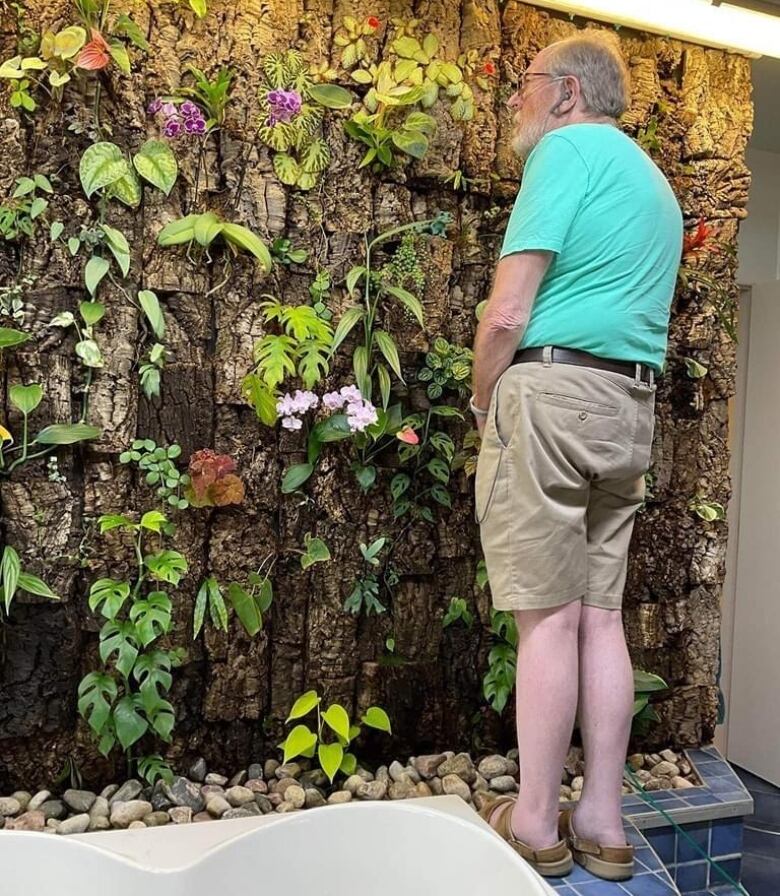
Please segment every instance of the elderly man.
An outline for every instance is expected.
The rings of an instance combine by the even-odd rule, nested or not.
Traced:
[[[512,147],[525,162],[522,184],[508,224],[491,294],[475,336],[472,408],[482,440],[475,480],[476,511],[494,608],[513,611],[519,633],[516,692],[520,795],[491,801],[481,813],[543,876],[567,875],[575,860],[597,876],[620,881],[633,874],[633,850],[625,841],[621,812],[621,784],[632,719],[633,677],[620,614],[634,514],[643,501],[654,425],[655,375],[661,371],[666,351],[669,314],[682,247],[682,214],[665,177],[644,152],[615,125],[629,104],[629,75],[616,45],[598,34],[585,32],[547,47],[534,58],[509,101],[516,125]],[[586,767],[584,788],[574,810],[559,811],[559,786],[578,704]]]

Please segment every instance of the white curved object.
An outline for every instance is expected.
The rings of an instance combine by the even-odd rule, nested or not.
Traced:
[[[5,892],[14,896],[37,896],[46,891],[62,896],[245,896],[250,893],[316,894],[326,896],[466,896],[487,892],[494,896],[552,896],[555,891],[456,796],[398,802],[371,802],[329,806],[288,814],[131,831],[118,831],[61,837],[28,832],[0,831],[0,864]]]

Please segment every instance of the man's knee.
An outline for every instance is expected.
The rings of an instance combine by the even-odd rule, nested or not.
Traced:
[[[577,631],[580,625],[581,613],[583,609],[581,597],[562,604],[550,607],[537,609],[517,610],[513,612],[519,632],[534,627],[542,626],[546,629],[554,628],[561,631]]]

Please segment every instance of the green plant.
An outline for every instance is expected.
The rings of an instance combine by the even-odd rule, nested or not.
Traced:
[[[271,295],[263,294],[267,300],[260,303],[266,323],[276,321],[284,332],[280,334],[269,333],[256,343],[253,350],[254,367],[242,380],[242,394],[262,422],[271,427],[278,419],[277,407],[278,387],[288,375],[299,377],[308,390],[329,372],[328,353],[333,341],[333,331],[327,321],[323,320],[311,305],[283,305]]]
[[[518,634],[514,617],[511,612],[491,609],[490,614],[491,623],[490,630],[493,636],[493,644],[488,655],[488,669],[483,679],[483,694],[493,709],[498,713],[502,713],[515,686]]]
[[[187,3],[198,18],[204,18],[208,12],[206,0],[186,0]],[[184,0],[173,0],[180,4],[186,1]]]
[[[258,95],[263,111],[257,130],[259,139],[274,151],[273,164],[276,175],[282,183],[307,191],[315,186],[322,171],[326,169],[330,160],[330,150],[321,133],[321,126],[326,108],[335,109],[347,108],[353,103],[353,96],[349,91],[332,84],[315,84],[298,50],[266,55],[262,65],[265,78]]]
[[[358,85],[369,87],[362,101],[363,105],[345,124],[347,134],[368,147],[359,166],[371,165],[377,170],[394,165],[403,155],[418,159],[427,153],[430,137],[436,129],[436,119],[419,109],[431,108],[437,100],[442,89],[451,101],[451,115],[457,120],[470,120],[474,113],[473,89],[466,83],[461,65],[468,64],[465,56],[460,57],[457,64],[439,58],[439,40],[434,34],[428,34],[420,39],[416,36],[419,20],[405,21],[394,19],[395,36],[389,45],[390,58],[375,62],[371,60],[366,39],[366,24],[347,16],[334,38],[335,44],[342,47],[341,65]]]
[[[0,563],[0,624],[3,620],[3,615],[8,618],[13,599],[17,591],[21,591],[53,600],[60,600],[59,596],[54,593],[42,579],[22,569],[20,557],[15,549],[9,545],[5,545]]]
[[[202,70],[192,65],[187,65],[186,69],[193,77],[195,83],[193,87],[181,87],[177,89],[178,94],[193,99],[206,110],[208,117],[206,122],[207,130],[223,125],[230,96],[231,82],[236,73],[225,67],[220,68],[214,80],[210,80]]]
[[[446,212],[432,219],[396,227],[379,235],[372,240],[365,239],[365,264],[352,267],[346,278],[346,288],[350,294],[362,283],[364,305],[353,305],[346,309],[337,326],[330,351],[332,356],[358,322],[363,324],[364,340],[353,351],[353,368],[357,385],[365,399],[372,400],[373,378],[376,371],[382,398],[382,408],[386,410],[389,402],[391,382],[389,369],[393,371],[400,382],[405,384],[401,370],[397,347],[389,333],[383,329],[374,329],[380,302],[386,296],[396,300],[413,315],[420,327],[424,326],[422,305],[419,299],[408,291],[381,278],[372,277],[372,252],[383,243],[408,231],[442,236],[451,218]],[[375,345],[385,360],[373,363]]]
[[[632,722],[632,735],[645,736],[653,723],[660,721],[659,717],[650,704],[650,694],[667,689],[668,685],[662,678],[652,673],[634,669],[633,672],[635,699],[634,700]]]
[[[120,454],[119,461],[123,464],[135,463],[144,474],[146,484],[156,488],[157,495],[171,507],[181,510],[189,508],[189,502],[182,492],[191,483],[188,473],[181,473],[173,461],[181,455],[181,447],[175,443],[167,447],[159,446],[151,439],[137,439],[132,442],[131,449]]]
[[[83,324],[79,324],[75,316],[70,312],[63,312],[55,316],[50,323],[49,327],[60,327],[64,329],[73,327],[76,332],[78,340],[75,347],[75,352],[84,366],[90,368],[99,368],[103,366],[103,359],[98,345],[94,338],[94,326],[101,321],[105,313],[105,306],[95,301],[80,302],[79,311]]]
[[[330,291],[332,284],[330,272],[321,269],[316,275],[314,280],[309,287],[309,293],[313,303],[313,307],[315,311],[321,319],[328,322],[332,319],[333,315],[332,311],[326,307],[325,302],[330,296]]]
[[[445,628],[462,619],[467,628],[471,628],[474,622],[474,616],[465,599],[458,597],[452,597],[447,611],[442,621],[442,626]]]
[[[431,351],[425,355],[425,366],[418,370],[417,381],[427,383],[426,392],[429,399],[434,400],[440,398],[446,388],[456,392],[459,398],[469,395],[473,356],[473,351],[469,348],[451,344],[442,337],[436,337]]]
[[[177,551],[161,548],[146,554],[144,541],[150,534],[162,540],[164,534],[171,531],[171,525],[160,511],[149,511],[136,523],[125,515],[103,515],[98,520],[101,534],[116,529],[132,534],[136,559],[135,579],[127,582],[103,577],[92,584],[89,597],[90,611],[99,611],[106,620],[99,633],[99,655],[104,667],[85,676],[78,686],[78,708],[98,740],[98,750],[106,757],[118,742],[131,760],[130,750],[149,730],[165,741],[170,742],[175,719],[174,708],[166,698],[172,684],[171,669],[181,664],[184,651],[163,649],[155,643],[172,629],[172,603],[167,593],[159,589],[161,583],[177,586],[187,571],[187,560]]]
[[[24,294],[36,283],[32,276],[24,276],[7,285],[0,285],[0,315],[11,318],[14,323],[22,324],[25,318],[24,305]],[[11,346],[0,341],[0,349]],[[28,338],[25,334],[19,333],[26,338],[14,344],[20,344]],[[0,333],[6,332],[6,328],[0,328]],[[16,330],[7,332],[20,333]]]
[[[695,360],[691,358],[683,358],[686,368],[686,372],[689,377],[693,379],[700,379],[707,375],[708,371],[708,368]]]
[[[139,370],[140,379],[140,383],[145,395],[149,399],[160,396],[160,383],[161,373],[164,367],[165,361],[165,346],[159,343],[154,343],[147,354],[145,363],[142,364]]]
[[[725,509],[721,503],[706,500],[704,496],[698,493],[688,502],[688,509],[694,512],[704,521],[709,522],[724,520],[726,516]]]
[[[153,754],[133,760],[137,765],[138,775],[150,785],[154,785],[158,779],[163,780],[166,784],[171,784],[173,780],[173,771],[165,760],[159,754]]]
[[[657,117],[653,114],[648,121],[647,125],[638,132],[636,140],[639,145],[648,153],[661,151],[662,146],[661,141],[657,133],[658,126],[659,122]]]
[[[2,446],[7,442],[13,442],[13,436],[5,427],[1,427],[0,456],[0,475],[9,476],[14,469],[23,464],[46,455],[60,446],[96,438],[102,434],[100,429],[81,422],[65,424],[54,424],[46,426],[30,441],[28,430],[28,418],[39,405],[43,396],[43,387],[39,384],[10,386],[9,397],[11,404],[23,414],[22,440],[20,445],[6,449]],[[6,467],[7,456],[18,452],[22,453]],[[38,446],[42,449],[30,454],[30,446]]]
[[[194,265],[205,255],[208,262],[212,260],[208,250],[217,238],[221,238],[233,255],[237,255],[241,251],[247,251],[260,262],[262,268],[267,272],[271,271],[272,261],[270,253],[265,243],[252,231],[242,225],[222,220],[213,211],[200,214],[190,214],[170,222],[162,228],[157,237],[158,245],[166,247],[187,243],[187,257]],[[202,248],[198,261],[193,259],[190,254],[193,242]],[[227,277],[216,287],[212,288],[211,292],[222,286],[227,281]]]
[[[9,241],[14,240],[23,235],[30,237],[34,236],[36,219],[47,209],[48,202],[43,196],[35,195],[39,190],[49,194],[53,193],[53,188],[48,178],[38,173],[30,177],[25,176],[15,179],[16,187],[9,201],[0,206],[0,236]]]
[[[733,342],[738,342],[737,325],[738,291],[729,278],[712,276],[696,266],[697,256],[695,249],[703,249],[705,244],[693,241],[693,249],[685,256],[690,262],[680,266],[678,273],[678,284],[681,289],[694,295],[701,295],[710,303],[724,330]],[[708,239],[710,232],[705,228],[707,256],[715,258],[720,265],[733,270],[736,261],[736,246],[722,240]]]
[[[151,139],[145,142],[139,151],[133,154],[131,164],[117,145],[108,141],[100,141],[92,144],[84,151],[79,164],[80,181],[88,199],[97,192],[101,198],[101,213],[109,199],[115,198],[131,208],[137,208],[141,200],[141,184],[135,172],[169,196],[178,174],[178,165],[170,147],[161,140]]]
[[[432,428],[433,417],[456,417],[463,419],[462,413],[450,405],[431,405],[425,413],[419,412],[408,415],[402,422],[403,430],[423,433],[421,437],[415,435],[415,440],[405,440],[398,448],[400,462],[404,468],[393,477],[390,486],[393,502],[394,518],[399,518],[410,512],[413,519],[422,518],[431,523],[435,521],[432,508],[426,501],[429,496],[438,504],[448,508],[452,508],[452,499],[447,488],[452,471],[455,448],[452,438],[444,431]]]
[[[386,612],[387,608],[379,599],[380,583],[377,574],[369,568],[381,566],[378,555],[384,547],[387,538],[383,536],[373,540],[369,546],[362,542],[359,546],[366,569],[363,575],[357,578],[350,594],[344,602],[344,609],[357,616],[363,610],[368,617],[372,612],[378,615]],[[392,597],[392,588],[398,581],[398,577],[393,568],[388,566],[383,572],[383,581],[388,592]]]
[[[279,237],[273,240],[270,248],[271,255],[281,264],[285,266],[292,264],[301,264],[308,258],[308,250],[304,249],[294,249],[291,239]]]
[[[283,762],[287,762],[300,755],[310,758],[316,755],[320,766],[332,783],[339,772],[350,776],[357,769],[357,759],[354,753],[345,751],[361,732],[361,726],[352,724],[346,710],[339,704],[331,704],[324,712],[320,711],[321,698],[315,690],[309,690],[295,701],[286,722],[301,718],[317,708],[317,731],[311,731],[306,724],[297,724],[278,747],[284,751]],[[360,720],[366,726],[392,734],[391,725],[386,712],[378,706],[370,706]],[[326,733],[330,736],[331,742],[326,742]]]

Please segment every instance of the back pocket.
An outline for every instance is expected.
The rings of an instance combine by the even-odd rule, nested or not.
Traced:
[[[608,405],[573,396],[558,393],[546,392],[540,392],[536,394],[537,401],[555,406],[596,415],[601,416],[616,416],[619,412],[619,407]]]

